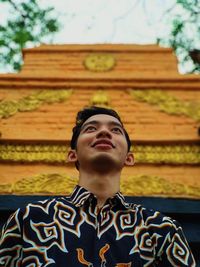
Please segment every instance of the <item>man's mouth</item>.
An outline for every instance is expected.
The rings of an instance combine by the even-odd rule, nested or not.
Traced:
[[[109,148],[115,148],[114,144],[110,141],[108,140],[99,140],[93,143],[95,144],[92,144],[92,147],[96,147]]]

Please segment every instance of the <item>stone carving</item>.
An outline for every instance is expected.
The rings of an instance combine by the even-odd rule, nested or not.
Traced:
[[[200,145],[138,145],[133,145],[132,149],[135,155],[136,163],[168,164],[200,164]],[[66,155],[68,151],[69,147],[66,145],[62,145],[26,144],[0,144],[0,160],[6,162],[4,161],[15,162],[38,162],[55,163],[59,163],[63,164],[66,163]]]
[[[98,53],[95,53],[87,55],[83,63],[86,69],[91,71],[98,72],[104,72],[109,71],[113,69],[116,63],[116,61],[113,55],[109,54]]]
[[[124,195],[131,196],[149,196],[153,195],[156,196],[187,197],[196,198],[200,198],[200,188],[198,187],[186,185],[185,184],[173,183],[163,178],[155,176],[145,175],[138,176],[132,176],[125,178],[122,177],[121,184],[121,190]],[[4,194],[8,193],[26,195],[38,194],[59,195],[66,195],[71,193],[78,180],[77,178],[73,178],[62,174],[56,173],[50,174],[39,174],[33,177],[28,177],[18,181],[12,184],[6,184],[0,185],[0,193]]]
[[[96,92],[92,97],[90,101],[91,105],[100,106],[108,107],[109,103],[109,99],[107,94],[104,92],[106,91],[100,90]]]
[[[45,103],[52,104],[58,102],[62,102],[66,100],[70,97],[72,93],[72,89],[67,89],[69,90],[41,90],[34,93],[16,101],[4,101],[0,102],[0,118],[4,118],[4,119],[14,115],[18,112],[23,112],[32,111],[38,109],[41,105]]]
[[[158,106],[159,110],[160,110],[168,114],[175,115],[184,115],[189,117],[196,121],[200,121],[200,102],[194,102],[196,101],[190,102],[182,101],[171,95],[163,91],[155,89],[147,90],[140,90],[128,89],[128,91],[132,97],[138,101],[146,102],[152,105]]]

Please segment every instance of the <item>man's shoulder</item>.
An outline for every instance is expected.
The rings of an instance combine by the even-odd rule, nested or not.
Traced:
[[[24,218],[22,219],[25,219],[30,216],[38,216],[38,217],[42,215],[51,215],[53,211],[54,212],[62,207],[64,208],[65,207],[70,206],[72,205],[70,201],[70,196],[58,196],[54,197],[47,197],[46,199],[34,201],[29,203],[24,206],[19,208],[16,212]]]
[[[161,211],[155,210],[151,208],[148,208],[142,205],[133,203],[127,203],[127,207],[128,206],[130,210],[134,211],[135,214],[141,218],[146,226],[154,224],[155,226],[157,225],[161,225],[166,226],[173,227],[177,228],[179,225],[177,221],[167,215],[162,213]]]

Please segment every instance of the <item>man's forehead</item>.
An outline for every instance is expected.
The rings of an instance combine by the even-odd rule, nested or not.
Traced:
[[[99,123],[97,122],[102,123],[111,123],[118,124],[122,126],[122,124],[118,119],[113,116],[105,114],[98,114],[94,115],[88,118],[83,124],[84,126],[87,122],[87,124],[91,122],[91,123],[94,122]]]

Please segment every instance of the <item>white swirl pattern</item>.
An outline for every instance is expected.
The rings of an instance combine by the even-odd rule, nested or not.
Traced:
[[[148,210],[141,206],[126,203],[124,198],[119,192],[112,198],[108,200],[99,212],[96,205],[97,201],[95,196],[78,185],[70,197],[62,197],[27,205],[25,209],[20,209],[12,215],[5,226],[2,230],[0,245],[0,266],[7,267],[13,267],[17,266],[28,267],[38,267],[73,266],[77,267],[90,264],[95,267],[134,266],[168,266],[195,267],[195,262],[181,228],[177,223],[168,217],[164,216],[158,212]]]

